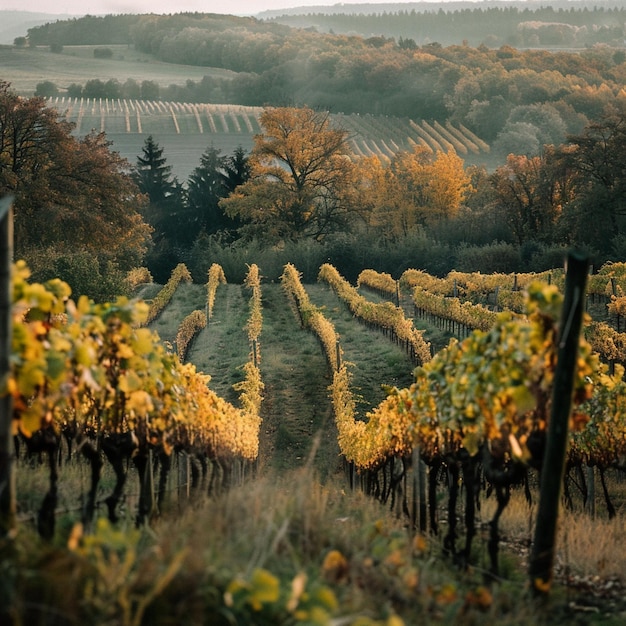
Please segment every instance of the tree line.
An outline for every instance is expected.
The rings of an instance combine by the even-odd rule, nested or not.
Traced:
[[[315,28],[320,32],[342,34],[356,33],[364,37],[375,36],[400,39],[419,45],[437,42],[443,45],[460,44],[464,41],[473,46],[484,44],[493,47],[508,45],[519,47],[589,47],[597,44],[622,45],[626,10],[615,3],[595,3],[591,5],[576,1],[558,6],[544,3],[538,6],[499,2],[496,6],[481,2],[479,6],[471,3],[453,3],[423,8],[397,5],[380,10],[363,11],[355,13],[345,6],[340,11],[308,11],[268,17],[271,21],[299,28]]]
[[[84,84],[78,83],[69,83],[63,94],[71,98],[113,99],[160,100],[162,92],[158,83],[152,80],[137,81],[131,77],[122,82],[115,78],[104,81],[97,78],[87,80]],[[57,84],[52,81],[46,80],[37,84],[34,95],[46,98],[58,96],[61,92]],[[163,90],[163,95],[167,95],[173,89]],[[165,98],[169,100],[178,101],[180,98]]]
[[[512,155],[491,173],[483,166],[467,166],[454,151],[433,153],[420,145],[391,157],[357,157],[348,150],[348,132],[331,124],[329,114],[308,108],[266,108],[259,119],[262,129],[249,156],[241,150],[225,160],[215,148],[209,148],[178,198],[161,151],[150,137],[138,162],[145,172],[159,170],[157,191],[149,191],[145,183],[139,185],[151,198],[170,197],[186,214],[165,213],[174,223],[161,229],[169,257],[165,269],[177,261],[193,265],[195,256],[216,243],[239,246],[256,242],[263,248],[281,249],[288,245],[312,242],[321,249],[341,241],[347,257],[362,258],[366,249],[380,248],[390,252],[407,246],[400,268],[393,252],[394,273],[415,266],[415,250],[408,249],[420,237],[450,250],[484,249],[484,258],[473,258],[478,271],[541,270],[560,265],[566,247],[583,248],[598,265],[608,260],[619,260],[626,254],[625,219],[626,178],[622,164],[626,158],[626,109],[617,110],[562,143],[545,146],[541,156]],[[455,255],[451,253],[445,271],[454,268]],[[336,261],[344,270],[348,259]],[[177,223],[184,237],[177,240]]]

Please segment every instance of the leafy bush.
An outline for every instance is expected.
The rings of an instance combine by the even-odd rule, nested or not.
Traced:
[[[37,83],[34,95],[40,97],[49,97],[57,95],[59,91],[57,86],[54,82],[50,81],[42,81],[44,82]]]
[[[457,251],[457,270],[465,272],[471,272],[492,273],[496,272],[507,273],[519,272],[523,269],[521,259],[519,247],[509,243],[495,242],[486,246],[461,246]]]
[[[60,252],[51,247],[30,249],[26,255],[34,282],[43,282],[55,278],[59,278],[70,285],[74,297],[85,295],[97,302],[112,301],[119,295],[127,294],[126,278],[125,274],[114,262],[98,259],[92,252],[79,249],[73,252]]]
[[[93,49],[93,54],[94,58],[103,59],[109,59],[113,57],[113,50],[108,47],[98,47]]]

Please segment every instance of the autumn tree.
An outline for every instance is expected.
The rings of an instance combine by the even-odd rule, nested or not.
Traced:
[[[428,171],[429,176],[426,188],[427,202],[427,209],[426,220],[431,223],[456,217],[465,199],[472,189],[471,178],[465,170],[463,159],[458,156],[453,149],[446,152],[438,152]]]
[[[320,240],[330,233],[346,229],[356,209],[354,198],[354,168],[349,156],[346,131],[331,127],[329,114],[306,108],[269,108],[264,110],[259,119],[263,132],[255,137],[255,142],[250,158],[251,178],[220,203],[228,215],[249,222],[246,231],[269,241],[299,240],[305,238]]]
[[[418,227],[431,226],[455,217],[471,189],[471,178],[465,171],[463,160],[453,151],[433,154],[424,146],[417,146],[411,151],[401,151],[394,156],[387,167],[375,156],[359,162],[361,192],[367,199],[363,199],[365,206],[369,207],[370,223],[379,229],[386,238],[402,237]]]
[[[73,126],[60,118],[56,110],[47,107],[41,98],[24,99],[17,96],[6,82],[0,82],[0,195],[8,193],[14,196],[15,220],[15,256],[28,260],[37,280],[47,279],[53,270],[76,289],[78,282],[87,294],[99,299],[120,293],[122,273],[142,263],[150,238],[150,229],[140,215],[143,199],[137,187],[127,173],[130,164],[110,149],[110,144],[103,134],[91,134],[79,140],[72,135]],[[105,272],[120,278],[108,282],[102,279]],[[77,282],[77,271],[83,272],[83,278]],[[84,271],[86,260],[90,265],[89,272]]]

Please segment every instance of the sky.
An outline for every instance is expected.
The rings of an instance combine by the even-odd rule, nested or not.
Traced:
[[[92,15],[115,14],[162,13],[176,13],[192,11],[240,15],[254,15],[265,10],[280,9],[303,6],[326,6],[338,4],[356,4],[392,2],[411,2],[416,0],[344,0],[340,3],[336,0],[53,0],[0,0],[0,9],[40,12],[51,14]]]

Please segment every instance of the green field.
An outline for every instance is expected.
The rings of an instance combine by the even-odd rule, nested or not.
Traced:
[[[32,96],[38,83],[48,80],[53,82],[61,89],[73,83],[83,84],[88,80],[97,78],[103,81],[115,78],[122,83],[130,78],[140,82],[144,80],[154,81],[164,88],[171,84],[184,84],[187,79],[199,81],[206,75],[223,78],[234,77],[234,73],[227,70],[195,66],[179,65],[161,62],[148,55],[124,45],[106,46],[114,51],[113,59],[97,59],[93,57],[94,46],[66,46],[61,53],[52,53],[46,48],[20,49],[9,46],[0,46],[0,78],[9,82],[14,90],[21,95]]]

